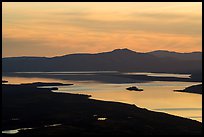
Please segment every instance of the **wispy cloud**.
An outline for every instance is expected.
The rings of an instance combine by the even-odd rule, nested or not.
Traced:
[[[30,50],[29,54],[36,55],[47,55],[66,54],[66,52],[96,52],[112,50],[112,49],[124,47],[139,51],[150,51],[160,49],[164,49],[184,52],[202,50],[202,21],[201,4],[176,3],[172,4],[158,3],[159,4],[151,3],[116,3],[105,3],[101,4],[95,3],[86,4],[80,3],[47,3],[40,4],[36,3],[24,3],[20,4],[10,3],[3,4],[3,5],[3,19],[2,23],[3,31],[3,55],[10,56],[16,54],[12,51],[17,50],[20,55],[20,49],[26,48],[27,50],[26,54]],[[42,51],[46,48],[55,49],[58,49],[48,53]],[[36,52],[38,48],[40,52]],[[24,54],[23,49],[21,54]]]

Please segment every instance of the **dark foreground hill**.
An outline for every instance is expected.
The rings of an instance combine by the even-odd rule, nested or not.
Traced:
[[[117,49],[110,52],[106,52],[94,54],[72,54],[68,55],[49,58],[45,57],[19,57],[3,58],[2,60],[3,72],[29,71],[33,72],[42,71],[123,71],[146,72],[164,72],[177,73],[181,73],[202,72],[202,61],[201,52],[195,53],[190,53],[186,55],[185,53],[174,53],[168,52],[168,56],[164,55],[159,52],[141,53],[129,50],[130,49]]]
[[[167,114],[163,113],[150,111],[146,109],[139,108],[136,106],[122,103],[102,101],[89,99],[87,95],[80,95],[64,93],[55,93],[50,91],[50,89],[41,89],[34,86],[37,84],[31,84],[32,86],[28,84],[20,85],[14,85],[2,84],[2,130],[25,128],[16,135],[25,135],[29,136],[36,135],[201,135],[202,127],[200,122]],[[27,130],[26,128],[32,128]]]

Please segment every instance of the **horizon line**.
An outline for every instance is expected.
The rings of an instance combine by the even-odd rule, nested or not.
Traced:
[[[68,55],[81,54],[96,54],[105,53],[112,52],[116,50],[128,50],[138,53],[149,53],[159,51],[171,52],[176,53],[186,54],[191,53],[195,53],[197,52],[202,53],[202,51],[198,51],[184,52],[180,52],[167,50],[163,49],[153,50],[145,52],[137,52],[137,51],[126,48],[117,48],[112,50],[106,51],[97,52],[93,53],[83,52],[78,52],[67,54],[60,55],[46,56],[32,56],[28,55],[16,56],[5,56],[3,57],[2,55],[2,58],[8,58],[23,57],[37,57],[48,58],[59,57]]]

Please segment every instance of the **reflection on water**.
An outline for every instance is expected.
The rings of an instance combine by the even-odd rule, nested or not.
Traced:
[[[4,134],[15,134],[19,132],[18,129],[14,129],[16,130],[7,130],[1,132]]]
[[[26,83],[41,82],[54,82],[59,81],[59,80],[48,78],[37,78],[29,77],[31,78],[21,77],[11,77],[3,76],[2,79],[6,79],[7,80],[9,84],[17,84]],[[61,79],[60,81],[62,81]]]
[[[61,126],[63,124],[54,124],[50,125],[46,125],[43,127],[52,127]]]
[[[5,130],[1,132],[4,134],[16,134],[20,131],[32,129],[34,128],[20,128],[19,129],[9,130]]]
[[[33,129],[35,128],[18,128],[20,129],[9,130],[5,130],[1,132],[4,134],[16,134],[20,132],[20,131]],[[43,127],[53,127],[60,126],[63,124],[54,124],[50,125],[46,125]]]
[[[143,72],[145,73],[139,72],[127,72],[129,73],[123,73],[126,74],[143,75],[151,76],[160,77],[170,77],[185,78],[190,78],[191,74],[176,74],[162,73],[155,73]]]
[[[200,121],[202,121],[202,95],[189,93],[177,92],[172,91],[178,89],[185,89],[183,88],[196,84],[200,84],[193,82],[177,82],[157,81],[142,83],[118,84],[112,84],[102,83],[94,81],[86,81],[80,82],[82,81],[66,80],[55,79],[41,78],[33,78],[11,77],[2,77],[10,83],[18,83],[43,82],[59,82],[66,83],[70,84],[71,83],[75,85],[69,86],[65,86],[59,87],[58,91],[52,91],[55,92],[76,93],[83,94],[87,94],[92,96],[91,98],[100,100],[113,101],[122,102],[136,105],[139,107],[145,108],[156,111],[169,113],[175,115],[193,119]],[[126,90],[126,88],[132,86],[136,86],[145,90],[143,92],[131,91]]]
[[[108,118],[99,118],[96,120],[103,121],[107,119]]]
[[[197,94],[183,93],[179,92],[175,92],[172,90],[177,89],[182,89],[188,86],[195,84],[196,83],[190,82],[150,82],[146,83],[124,84],[105,84],[99,83],[95,82],[97,83],[89,83],[83,84],[85,83],[76,84],[72,86],[68,86],[60,87],[58,91],[55,92],[65,92],[73,93],[88,94],[92,96],[91,98],[102,100],[122,102],[131,104],[135,104],[140,107],[149,109],[157,111],[164,112],[171,114],[185,117],[190,118],[197,120],[202,121],[202,117],[201,119],[202,113],[202,96]],[[143,92],[131,91],[126,90],[127,86],[128,87],[133,85],[137,85],[140,89],[141,88],[145,90]]]

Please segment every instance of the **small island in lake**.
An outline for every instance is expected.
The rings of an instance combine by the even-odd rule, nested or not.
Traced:
[[[56,87],[52,87],[51,90],[58,90],[58,88]]]
[[[8,81],[4,80],[2,80],[2,83],[8,83]]]
[[[34,87],[45,86],[65,86],[74,85],[72,84],[66,84],[54,82],[50,83],[46,82],[36,82],[32,83],[24,83],[20,85],[36,86]]]
[[[128,90],[133,91],[131,90],[138,91],[143,91],[143,89],[140,89],[135,86],[130,87],[126,88]]]

